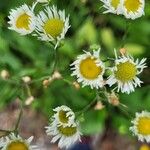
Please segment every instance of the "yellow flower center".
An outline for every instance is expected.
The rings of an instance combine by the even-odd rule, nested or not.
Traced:
[[[144,144],[140,147],[140,150],[150,150],[150,147],[148,145]]]
[[[116,10],[120,2],[120,0],[112,0],[111,3],[112,7],[113,6]]]
[[[136,76],[137,70],[135,65],[128,61],[127,62],[121,63],[117,65],[117,71],[115,71],[115,77],[119,80],[123,82],[126,82],[131,80]]]
[[[141,5],[141,4],[140,0],[125,0],[124,5],[128,12],[136,12],[139,8]]]
[[[73,136],[77,131],[77,127],[70,127],[72,126],[68,127],[59,126],[58,129],[60,133],[68,137],[71,136]]]
[[[138,127],[138,132],[143,135],[147,135],[145,136],[150,135],[150,117],[140,117],[138,122],[137,129]]]
[[[97,60],[96,59],[89,57],[81,61],[80,66],[80,71],[83,77],[89,79],[95,79],[102,73],[102,69],[99,65],[98,67],[95,61]]]
[[[20,141],[15,141],[11,142],[7,147],[6,150],[29,150],[29,149],[26,144]]]
[[[31,29],[29,27],[30,23],[30,19],[31,17],[27,14],[25,13],[21,15],[17,18],[16,25],[17,28],[22,29],[22,28],[27,30]]]
[[[69,115],[68,117],[66,116],[67,112],[62,110],[60,110],[59,113],[59,118],[60,122],[64,123],[68,123],[68,119]]]
[[[51,19],[47,20],[44,26],[44,28],[45,32],[54,38],[56,38],[62,33],[64,26],[64,22],[62,20],[55,18],[53,19]]]

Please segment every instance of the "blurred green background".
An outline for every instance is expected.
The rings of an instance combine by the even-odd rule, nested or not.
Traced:
[[[70,77],[71,72],[69,66],[75,59],[77,55],[83,53],[82,49],[88,50],[91,45],[96,44],[101,45],[101,53],[103,60],[107,57],[114,57],[114,48],[119,49],[121,45],[126,25],[125,26],[127,20],[122,16],[118,16],[111,14],[102,14],[104,8],[100,9],[103,4],[97,0],[52,0],[49,5],[56,4],[58,8],[66,10],[66,14],[70,14],[70,21],[71,27],[68,32],[64,41],[64,46],[59,49],[58,64],[58,69],[65,78],[71,81],[75,81],[75,78]],[[32,5],[33,0],[6,0],[0,2],[0,70],[7,69],[10,73],[11,80],[21,80],[22,77],[27,75],[34,79],[36,79],[47,75],[51,72],[53,60],[53,50],[50,44],[36,40],[36,37],[28,36],[21,36],[17,33],[8,29],[7,19],[10,9],[17,7],[25,3]],[[60,105],[67,105],[75,111],[78,111],[84,108],[95,96],[95,92],[88,87],[82,88],[78,90],[71,86],[61,80],[57,80],[50,84],[49,88],[44,89],[41,82],[35,83],[31,85],[31,91],[35,98],[35,100],[31,107],[44,114],[48,118],[52,113],[52,109]],[[84,120],[81,124],[81,130],[86,135],[91,135],[104,130],[106,121],[108,117],[111,118],[111,126],[120,133],[130,135],[128,129],[130,125],[130,120],[125,116],[123,111],[118,108],[114,108],[112,105],[108,104],[102,111],[91,110],[84,114]],[[145,16],[142,17],[133,21],[129,20],[127,21],[131,24],[125,46],[130,54],[134,55],[135,58],[140,58],[147,57],[147,63],[149,66],[150,50],[150,6],[149,1],[146,1]],[[132,115],[137,111],[146,110],[150,111],[150,79],[149,81],[150,71],[148,67],[141,76],[144,83],[141,88],[137,88],[135,92],[129,95],[124,94],[120,94],[120,101],[129,107]],[[0,82],[0,107],[1,109],[7,106],[12,101],[22,94],[20,88],[16,87],[1,79]],[[44,7],[37,6],[37,12]]]

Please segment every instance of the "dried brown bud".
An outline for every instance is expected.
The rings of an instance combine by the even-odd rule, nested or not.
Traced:
[[[79,90],[80,88],[80,87],[79,83],[75,81],[75,82],[72,83],[72,84],[75,88],[75,89]]]
[[[34,97],[32,96],[31,96],[27,98],[25,102],[25,105],[29,105],[34,101]]]
[[[122,48],[118,51],[120,51],[121,55],[125,55],[127,51],[125,48]]]
[[[105,107],[101,101],[98,101],[95,106],[94,109],[97,110],[102,110],[104,107],[105,109]]]
[[[28,84],[29,83],[31,82],[31,77],[27,76],[23,76],[25,77],[22,77],[23,82]]]
[[[116,106],[118,106],[120,103],[118,96],[113,92],[109,94],[108,95],[108,102],[113,105]]]
[[[10,75],[8,71],[6,70],[2,70],[1,73],[1,78],[6,80],[7,79],[8,79]]]

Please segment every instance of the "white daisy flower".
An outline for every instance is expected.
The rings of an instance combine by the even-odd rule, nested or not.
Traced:
[[[138,87],[136,86],[141,86],[141,83],[144,83],[136,76],[138,75],[142,72],[145,67],[146,69],[146,65],[145,63],[146,59],[144,57],[140,62],[138,59],[135,61],[134,62],[134,58],[128,55],[123,55],[118,58],[117,59],[117,54],[114,55],[116,55],[115,66],[112,68],[109,69],[114,73],[108,78],[109,79],[105,82],[111,86],[117,83],[118,85],[118,92],[121,91],[122,93],[126,93],[129,94],[130,92],[134,92],[134,88]]]
[[[150,143],[150,112],[144,111],[140,112],[142,113],[136,113],[136,117],[135,118],[132,122],[133,126],[131,127],[130,128],[130,129],[133,133],[133,135],[137,136],[139,140],[143,142],[145,141],[149,143]]]
[[[74,123],[73,125],[64,127],[62,125],[58,126],[54,125],[56,124],[50,124],[47,128],[46,126],[46,131],[47,135],[54,136],[51,141],[53,143],[54,143],[59,140],[58,145],[59,148],[68,148],[75,144],[78,141],[80,141],[80,138],[81,134],[79,130],[79,126],[78,123]]]
[[[1,150],[40,150],[36,147],[38,146],[32,145],[30,145],[33,139],[33,136],[26,140],[22,139],[23,138],[18,135],[17,137],[13,132],[12,134],[11,134],[4,139],[0,142],[0,146]]]
[[[101,61],[99,57],[100,49],[96,50],[98,51],[93,51],[93,54],[89,53],[91,52],[84,52],[86,53],[78,56],[76,61],[75,61],[70,65],[72,66],[71,70],[73,70],[72,76],[77,76],[77,81],[82,83],[82,85],[83,87],[89,85],[92,89],[95,88],[100,88],[104,86],[103,75],[105,71],[105,66],[102,61]]]
[[[35,16],[30,7],[29,7],[25,4],[20,7],[16,9],[12,9],[10,12],[10,15],[7,17],[11,20],[8,22],[10,26],[9,29],[13,30],[21,34],[21,35],[25,35],[29,34],[33,32],[35,28]]]
[[[122,5],[123,9],[123,13],[126,18],[129,19],[133,19],[133,20],[142,16],[143,15],[144,15],[145,0],[123,0],[122,3],[123,3]]]
[[[104,3],[103,7],[107,9],[104,13],[111,13],[118,14],[116,15],[122,14],[123,10],[122,12],[121,1],[122,0],[99,0]]]
[[[39,39],[43,41],[55,42],[56,43],[55,48],[58,46],[60,41],[65,38],[65,35],[69,28],[70,28],[69,21],[69,15],[67,18],[65,15],[65,11],[58,11],[56,7],[55,6],[49,7],[47,6],[45,10],[40,12],[38,16],[37,17],[36,32],[35,36],[38,36]]]
[[[62,125],[63,127],[72,125],[73,124],[74,124],[75,115],[74,112],[68,107],[63,105],[59,107],[58,107],[52,110],[56,113],[52,116],[52,122],[57,125]]]

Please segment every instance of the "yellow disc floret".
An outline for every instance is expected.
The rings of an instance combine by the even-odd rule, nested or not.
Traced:
[[[137,73],[137,70],[135,64],[132,63],[128,61],[127,62],[121,63],[116,66],[117,67],[117,71],[115,71],[115,77],[119,80],[123,82],[127,82],[133,80]]]
[[[47,20],[44,26],[44,31],[45,29],[46,34],[48,34],[54,38],[56,38],[62,33],[64,26],[64,22],[63,21],[59,19],[54,18],[52,19]]]
[[[68,136],[73,136],[77,131],[77,127],[71,127],[73,126],[67,127],[59,126],[58,128],[59,132],[65,136],[70,137]]]
[[[112,7],[113,6],[116,10],[120,2],[120,0],[112,0],[111,3]]]
[[[62,110],[60,110],[59,113],[59,118],[60,122],[64,123],[68,123],[68,119],[69,115],[67,118],[67,112]]]
[[[24,29],[29,30],[30,29],[29,25],[30,27],[30,19],[31,17],[27,14],[25,13],[21,15],[17,18],[16,23],[16,27],[20,29]]]
[[[90,80],[95,79],[102,73],[102,69],[99,65],[98,67],[97,65],[95,61],[96,61],[96,59],[89,57],[81,61],[80,66],[80,71],[83,77],[87,79],[92,79]]]
[[[141,5],[141,4],[140,0],[125,0],[124,5],[127,10],[127,12],[136,12],[139,8]]]
[[[7,147],[6,150],[29,150],[29,149],[26,144],[20,141],[15,141],[11,142]]]
[[[148,145],[144,144],[140,147],[140,149],[138,150],[150,150],[150,147]]]
[[[146,135],[144,136],[150,135],[150,117],[140,117],[138,123],[137,122],[137,127],[139,134]]]

